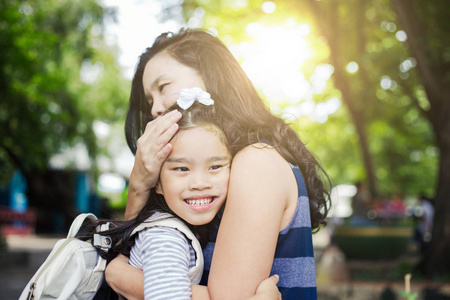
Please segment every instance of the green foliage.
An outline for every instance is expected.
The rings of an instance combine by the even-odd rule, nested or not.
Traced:
[[[360,1],[356,0],[336,1],[332,0],[312,1],[274,1],[277,10],[266,14],[261,7],[265,1],[214,1],[186,0],[182,2],[183,15],[188,23],[194,19],[205,29],[214,28],[220,38],[229,46],[252,41],[246,29],[249,24],[257,23],[263,26],[282,26],[288,29],[288,20],[295,20],[294,24],[310,24],[310,33],[303,37],[313,51],[313,55],[302,65],[302,72],[309,82],[317,64],[332,63],[331,52],[338,58],[333,64],[335,72],[321,93],[313,95],[313,99],[317,104],[333,97],[340,98],[343,106],[323,124],[311,121],[307,116],[303,116],[291,123],[331,176],[335,184],[356,182],[368,178],[367,170],[363,162],[361,142],[357,134],[357,126],[361,126],[368,143],[376,180],[381,194],[417,194],[421,192],[432,194],[436,185],[438,170],[439,151],[436,144],[434,129],[423,112],[428,110],[430,106],[418,73],[415,59],[411,59],[410,48],[402,36],[396,14],[388,0]],[[447,36],[443,30],[449,22],[444,11],[448,11],[444,0],[437,3],[416,1],[424,24],[429,25],[426,40],[419,42],[435,46],[432,56],[443,55],[447,64],[450,59],[448,44],[443,37]],[[342,86],[343,81],[348,83],[348,98],[344,98],[336,89]],[[350,62],[356,62],[359,69],[351,74],[345,69]],[[295,103],[284,102],[282,107],[299,105]],[[353,116],[348,112],[349,105],[353,106],[355,112]],[[275,53],[272,58],[276,61],[278,57]],[[300,37],[292,36],[293,40]],[[262,69],[265,62],[261,62]]]
[[[0,59],[0,161],[1,175],[8,174],[12,168],[19,168],[25,173],[35,169],[46,169],[51,156],[63,149],[78,143],[85,144],[92,159],[98,151],[95,136],[92,129],[92,122],[96,119],[112,121],[123,118],[126,100],[126,85],[120,74],[114,54],[106,45],[103,39],[103,21],[106,16],[113,16],[114,12],[104,8],[94,0],[69,1],[65,0],[17,1],[0,0],[0,45],[2,52]],[[94,80],[87,82],[80,79],[81,66],[90,62],[98,63],[103,66],[103,72]]]
[[[403,297],[408,300],[413,300],[417,299],[418,295],[419,296],[417,292],[411,293],[409,293],[405,291],[402,291],[398,293]]]
[[[342,106],[338,111],[329,118],[325,124],[311,121],[308,117],[302,117],[295,121],[291,121],[291,126],[298,132],[300,137],[310,150],[312,150],[319,162],[326,171],[332,180],[334,185],[336,185],[355,182],[358,176],[364,176],[364,171],[361,165],[357,163],[360,159],[359,147],[357,139],[355,137],[353,124],[349,122],[348,114]]]

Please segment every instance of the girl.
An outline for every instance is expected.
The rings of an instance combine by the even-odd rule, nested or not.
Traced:
[[[218,126],[220,119],[214,112],[213,101],[207,93],[198,88],[181,90],[176,107],[181,109],[183,117],[178,121],[179,130],[171,140],[172,150],[161,168],[160,177],[147,202],[135,219],[110,231],[101,234],[111,236],[116,248],[109,252],[113,255],[119,252],[130,256],[130,264],[142,270],[144,275],[144,293],[146,299],[191,299],[191,284],[199,284],[203,268],[203,256],[200,245],[192,232],[198,236],[201,242],[207,242],[206,227],[202,226],[211,222],[225,201],[227,194],[231,160],[231,156],[226,138],[223,132]],[[139,232],[135,242],[126,242],[142,221],[154,225]],[[261,292],[255,298],[267,296],[268,292]],[[197,296],[202,290],[197,286]],[[194,102],[197,98],[200,102]],[[178,219],[172,217],[177,215]]]
[[[315,159],[295,133],[284,121],[269,112],[250,81],[228,49],[215,37],[201,30],[185,29],[176,34],[166,33],[159,36],[151,47],[142,54],[133,80],[126,126],[127,141],[135,156],[135,162],[131,176],[126,215],[130,216],[135,214],[146,200],[151,190],[156,184],[162,163],[174,147],[168,140],[178,129],[176,122],[180,117],[179,113],[173,112],[163,116],[164,112],[177,100],[171,94],[182,88],[197,86],[207,91],[215,101],[215,110],[224,122],[221,127],[228,139],[233,159],[227,202],[215,241],[215,233],[205,250],[205,281],[210,297],[216,299],[242,299],[253,295],[259,283],[270,274],[280,274],[279,286],[283,299],[317,299],[312,241],[312,231],[324,223],[329,207],[328,193],[325,189],[318,173],[323,171]],[[118,258],[108,266],[106,274],[107,281],[114,289],[142,295],[142,287],[130,285],[130,278],[141,275]],[[127,271],[127,277],[121,275]]]

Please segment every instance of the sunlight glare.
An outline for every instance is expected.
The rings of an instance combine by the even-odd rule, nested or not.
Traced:
[[[285,25],[289,28],[293,28],[297,25],[297,21],[293,18],[290,18],[286,19]]]
[[[352,74],[357,72],[359,68],[359,66],[356,62],[352,61],[353,62],[349,62],[346,67],[347,72],[351,73]]]
[[[262,8],[263,12],[269,14],[273,13],[276,9],[276,4],[274,2],[270,1],[267,1],[262,4]]]
[[[258,23],[252,23],[246,26],[246,30],[252,38],[251,43],[241,43],[237,48],[233,48],[233,53],[242,58],[242,67],[256,86],[261,89],[267,98],[271,101],[277,103],[287,100],[293,103],[297,102],[305,96],[305,92],[310,90],[310,84],[304,84],[306,81],[300,69],[302,63],[313,55],[306,42],[301,35],[298,27],[287,29],[284,27],[264,27]]]
[[[327,104],[322,102],[317,104],[314,111],[314,114],[311,116],[309,117],[311,118],[315,121],[321,123],[325,123],[328,118],[328,113]]]
[[[312,88],[310,83],[306,80],[301,72],[295,74],[294,73],[290,76],[285,78],[282,83],[281,87],[284,92],[285,97],[289,102],[293,103],[297,103],[299,99],[307,99],[311,97],[312,93]]]
[[[255,23],[250,23],[246,26],[246,30],[249,35],[252,36],[257,36],[261,34],[262,28],[261,24],[257,22],[253,22]]]
[[[239,9],[247,7],[249,5],[248,0],[233,0],[235,1],[231,1],[228,3],[226,4],[228,5],[234,10],[239,10]]]
[[[299,106],[303,115],[308,115],[314,112],[315,106],[316,106],[314,101],[310,100],[308,100],[300,104],[300,106]]]
[[[111,126],[107,123],[97,120],[96,119],[93,123],[93,130],[95,134],[98,139],[106,139],[109,135],[111,130]]]
[[[397,31],[395,35],[396,35],[397,40],[399,40],[401,42],[405,42],[407,39],[407,35],[405,31],[401,30]]]
[[[298,29],[301,35],[304,36],[308,35],[310,32],[310,26],[307,24],[302,24],[300,25],[299,25]]]
[[[302,71],[303,63],[312,57],[313,53],[305,38],[312,31],[307,23],[299,24],[295,19],[291,18],[285,21],[285,26],[267,26],[257,22],[251,23],[246,26],[246,31],[250,37],[249,41],[230,46],[231,51],[241,63],[243,69],[254,84],[264,95],[268,99],[271,111],[276,114],[281,114],[286,120],[294,120],[306,115],[313,121],[322,123],[327,121],[329,115],[335,113],[341,104],[339,99],[333,98],[321,103],[314,103],[314,94],[322,94],[327,87],[327,83],[334,71],[333,65],[323,64],[315,66],[313,76],[306,78]]]
[[[415,67],[417,63],[415,59],[413,58],[408,58],[399,65],[399,67],[400,71],[404,73],[409,71],[411,69]]]
[[[289,121],[293,121],[301,117],[302,116],[302,112],[300,107],[298,106],[289,106],[291,107],[287,107],[283,110],[283,114],[282,117],[287,120]]]
[[[388,76],[383,76],[380,81],[380,86],[385,90],[389,89],[390,87],[391,89],[392,82],[391,78]]]
[[[316,94],[320,94],[324,92],[328,80],[331,76],[334,71],[334,70],[333,66],[326,64],[322,64],[324,65],[320,65],[315,68],[315,73],[311,76],[310,80],[312,84],[313,88],[313,93]]]
[[[328,100],[327,99],[326,104],[327,114],[330,115],[334,113],[338,110],[341,105],[341,101],[337,98],[332,98]]]

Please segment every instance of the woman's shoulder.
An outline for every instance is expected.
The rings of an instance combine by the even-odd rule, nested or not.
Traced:
[[[268,144],[264,143],[257,143],[246,146],[237,153],[233,159],[233,167],[242,167],[271,168],[289,170],[290,168],[289,164],[277,150],[272,146]]]
[[[248,184],[249,180],[254,180],[261,183],[265,183],[268,189],[272,188],[275,186],[282,190],[291,189],[291,186],[296,182],[290,165],[286,159],[272,146],[264,143],[258,143],[247,146],[238,152],[233,159],[231,171],[233,176],[244,180]]]
[[[248,210],[254,211],[262,206],[274,213],[278,210],[280,218],[280,223],[277,230],[281,230],[288,225],[294,213],[298,197],[298,189],[294,173],[289,163],[273,146],[263,143],[259,143],[250,145],[242,149],[235,157],[232,162],[229,190],[228,204],[235,199],[241,204],[244,200],[252,205]]]

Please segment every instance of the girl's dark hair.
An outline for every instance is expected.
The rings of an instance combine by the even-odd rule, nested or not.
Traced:
[[[110,222],[113,228],[107,231],[100,233],[105,236],[109,236],[112,240],[112,246],[108,253],[98,252],[106,259],[111,260],[120,253],[129,256],[131,248],[134,244],[134,237],[131,237],[132,231],[139,225],[144,222],[156,212],[165,212],[177,216],[168,206],[164,198],[161,194],[156,193],[155,188],[152,188],[148,199],[145,205],[134,219],[127,221],[121,221],[101,220],[91,226],[89,233],[84,239],[90,238],[95,231],[96,226]],[[189,109],[185,110],[179,108],[176,104],[168,110],[178,109],[182,113],[182,117],[178,122],[179,128],[177,134],[182,131],[200,127],[214,132],[225,146],[230,149],[224,133],[219,126],[221,118],[216,114],[214,106],[208,106],[195,102]],[[209,239],[209,224],[194,226],[184,222],[193,232],[197,237],[204,248]]]
[[[214,105],[216,112],[225,123],[221,126],[229,142],[231,149],[231,154],[234,155],[246,146],[260,142],[265,142],[273,145],[280,154],[289,162],[299,167],[304,177],[310,200],[311,224],[313,229],[318,229],[321,224],[326,224],[325,219],[329,209],[329,191],[323,187],[323,178],[331,186],[329,178],[314,157],[291,127],[282,120],[271,113],[264,104],[253,85],[229,50],[219,39],[204,31],[196,29],[182,29],[177,33],[164,33],[157,37],[153,45],[145,50],[140,57],[132,83],[129,107],[125,126],[127,142],[132,152],[136,153],[137,140],[142,134],[147,123],[153,119],[151,115],[151,107],[144,94],[143,81],[143,73],[147,62],[157,54],[163,52],[168,54],[182,64],[196,70],[203,80],[207,91],[215,101]],[[321,179],[319,172],[323,175]]]

